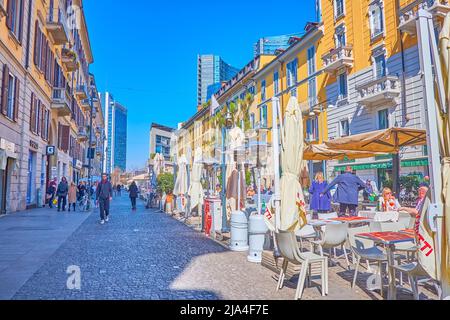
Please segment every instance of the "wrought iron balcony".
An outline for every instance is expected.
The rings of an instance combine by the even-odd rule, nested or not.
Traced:
[[[84,99],[80,101],[80,106],[83,111],[83,112],[87,112],[90,111],[90,103],[89,99]]]
[[[88,140],[88,135],[86,127],[82,126],[84,127],[79,127],[78,132],[77,140],[80,142],[84,142]]]
[[[56,111],[57,115],[60,117],[70,116],[71,114],[71,99],[70,92],[66,89],[68,88],[54,88],[53,91],[52,98],[51,109]]]
[[[46,26],[49,36],[54,45],[63,45],[69,43],[69,38],[70,34],[68,26],[67,21],[66,13],[64,12],[63,8],[54,8],[52,11],[51,9],[48,15],[47,14]]]
[[[365,83],[356,87],[359,95],[359,103],[367,106],[383,104],[390,104],[395,103],[395,99],[400,96],[401,92],[400,83],[399,78],[395,76],[386,76],[381,78],[372,80]]]
[[[322,56],[323,66],[324,71],[331,74],[342,68],[349,68],[353,67],[354,60],[352,50],[352,45],[348,45],[333,49],[329,52]]]
[[[77,61],[76,54],[73,50],[67,48],[63,48],[61,52],[61,60],[63,65],[69,73],[77,70],[79,65]]]
[[[86,99],[88,98],[87,94],[86,85],[82,84],[81,85],[77,85],[75,92],[75,96],[80,100]]]
[[[450,13],[450,5],[448,0],[416,0],[401,8],[399,14],[399,29],[402,31],[411,35],[415,35],[417,33],[416,26],[416,20],[419,9],[424,9],[429,11],[434,17],[439,18],[444,18],[449,11]]]

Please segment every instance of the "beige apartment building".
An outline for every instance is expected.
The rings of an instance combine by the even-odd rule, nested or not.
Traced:
[[[90,86],[89,66],[93,61],[91,47],[81,0],[0,0],[0,108],[0,213],[9,213],[40,206],[44,203],[46,188],[50,179],[65,177],[70,181],[77,181],[87,174],[87,158],[89,130],[89,121],[91,109],[89,95],[97,91]]]

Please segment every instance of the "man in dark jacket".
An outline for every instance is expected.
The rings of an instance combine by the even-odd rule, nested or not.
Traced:
[[[58,198],[58,207],[57,212],[61,211],[61,204],[62,206],[62,211],[65,211],[66,204],[67,200],[68,190],[68,186],[67,179],[64,177],[62,177],[61,181],[58,186],[57,189],[56,193]]]
[[[133,181],[130,186],[129,189],[129,198],[130,196],[132,206],[132,210],[136,210],[136,199],[138,196],[138,188],[135,182]]]
[[[113,191],[111,183],[108,180],[107,174],[103,174],[101,182],[98,185],[96,192],[96,201],[99,205],[100,211],[101,224],[105,224],[104,223],[109,221],[109,212],[110,202],[112,198]]]
[[[321,194],[322,197],[325,194],[330,191],[333,186],[338,185],[337,189],[333,197],[334,201],[340,204],[339,215],[341,217],[345,215],[348,208],[349,216],[357,216],[356,209],[358,205],[358,197],[359,191],[365,189],[365,183],[358,177],[352,173],[352,167],[348,166],[345,173],[342,174],[335,178]]]

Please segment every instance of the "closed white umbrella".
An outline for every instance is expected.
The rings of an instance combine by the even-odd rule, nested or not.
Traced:
[[[185,155],[182,155],[178,160],[178,171],[174,187],[174,195],[177,196],[177,203],[178,209],[184,212],[186,211],[184,211],[186,207],[185,195],[188,191],[187,170],[187,159]]]
[[[203,204],[203,188],[201,184],[202,166],[202,151],[200,147],[195,150],[194,162],[192,167],[191,176],[191,183],[188,194],[190,195],[191,210],[198,206],[199,206],[198,212],[201,216],[201,207]]]
[[[441,155],[443,156],[442,165],[442,198],[444,205],[444,215],[441,239],[440,247],[441,249],[441,285],[443,293],[443,297],[450,298],[450,116],[449,118],[450,110],[448,103],[450,99],[450,18],[450,13],[448,13],[444,21],[443,27],[440,36],[441,59],[443,72],[443,76],[447,105],[443,106],[446,112],[446,116],[440,111],[440,131]],[[436,104],[437,108],[440,105]]]
[[[178,160],[178,171],[176,180],[174,188],[174,195],[179,196],[184,195],[186,194],[188,190],[187,177],[187,160],[185,155],[182,155]]]
[[[153,160],[154,167],[153,165],[153,170],[156,174],[156,176],[157,176],[162,173],[165,165],[165,160],[163,155],[157,152]]]
[[[295,96],[290,98],[285,114],[285,118],[282,133],[282,143],[281,158],[282,174],[280,183],[281,189],[281,197],[280,230],[293,231],[297,230],[306,224],[306,211],[304,205],[304,199],[302,189],[299,180],[302,166],[303,150],[304,145],[303,140],[303,125],[302,114]]]

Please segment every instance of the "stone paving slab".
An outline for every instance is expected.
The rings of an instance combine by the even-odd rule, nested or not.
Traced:
[[[52,255],[67,239],[88,217],[90,213],[74,212],[57,212],[56,208],[52,209],[48,208],[40,208],[7,215],[0,218],[0,300],[10,299],[24,284]]]

